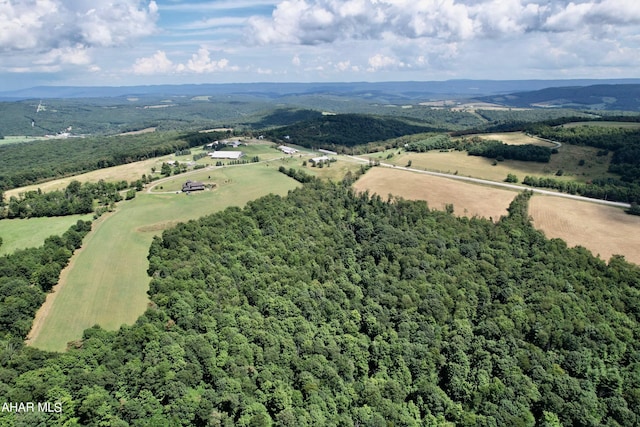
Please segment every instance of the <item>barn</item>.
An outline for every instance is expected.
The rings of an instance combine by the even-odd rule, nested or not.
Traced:
[[[208,153],[208,156],[213,159],[228,159],[237,160],[244,156],[244,153],[240,151],[216,151]]]

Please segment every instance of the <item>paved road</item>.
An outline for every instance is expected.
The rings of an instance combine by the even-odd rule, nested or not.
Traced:
[[[610,201],[563,193],[520,185],[502,182],[499,182],[476,178],[462,176],[450,174],[416,169],[407,167],[397,166],[385,163],[380,163],[380,166],[385,167],[435,176],[445,178],[458,180],[478,184],[510,189],[519,191],[530,190],[535,193],[576,200],[601,204],[609,206],[629,208],[630,204],[626,203]],[[360,162],[368,164],[370,160],[354,156],[345,156]]]

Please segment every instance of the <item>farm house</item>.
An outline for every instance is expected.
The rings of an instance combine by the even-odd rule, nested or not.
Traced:
[[[182,189],[183,192],[196,191],[206,190],[205,189],[205,184],[201,182],[197,182],[189,180],[183,184]]]

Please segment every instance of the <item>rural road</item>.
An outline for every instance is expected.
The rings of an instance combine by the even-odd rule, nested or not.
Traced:
[[[424,170],[407,167],[397,166],[385,163],[380,163],[380,166],[392,168],[398,170],[413,172],[462,181],[478,184],[510,189],[519,191],[530,190],[535,193],[564,198],[601,204],[609,206],[618,207],[629,208],[630,204],[626,203],[610,201],[563,193],[520,185],[502,182],[493,181],[482,179]],[[369,159],[346,155],[350,158],[363,163],[369,163]]]

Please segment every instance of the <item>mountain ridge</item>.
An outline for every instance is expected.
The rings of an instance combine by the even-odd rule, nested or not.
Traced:
[[[300,94],[329,94],[365,98],[381,94],[399,100],[404,99],[409,100],[422,99],[426,97],[440,99],[448,97],[472,97],[495,96],[522,92],[537,91],[555,87],[580,87],[598,85],[640,84],[640,79],[581,79],[557,80],[462,80],[432,81],[349,82],[275,83],[244,83],[123,86],[41,86],[0,92],[0,100],[9,101],[37,98],[83,98],[137,96],[162,96],[235,95],[242,94],[272,98]]]

